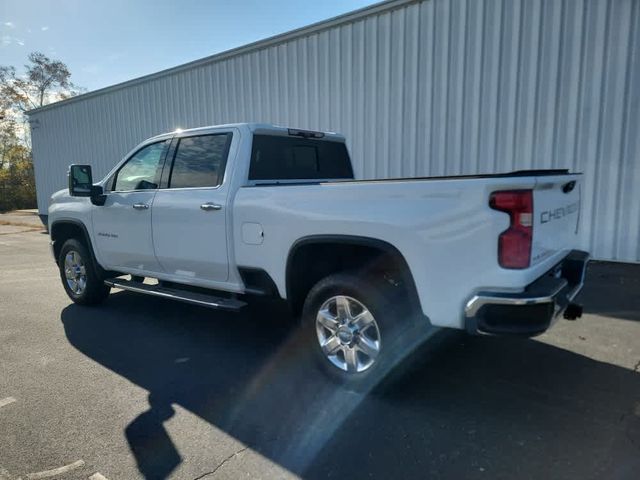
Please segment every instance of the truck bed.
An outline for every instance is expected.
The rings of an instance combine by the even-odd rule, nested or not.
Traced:
[[[338,180],[309,183],[290,180],[279,183],[256,184],[248,188],[240,188],[234,200],[233,216],[235,237],[244,240],[235,244],[235,253],[238,264],[260,268],[269,273],[281,293],[285,294],[286,262],[282,262],[297,240],[320,236],[346,236],[375,239],[391,245],[401,253],[409,266],[426,316],[436,325],[462,328],[462,304],[477,288],[520,291],[551,269],[576,246],[581,177],[566,170],[550,169],[480,175],[374,180]],[[531,260],[528,268],[501,268],[498,258],[499,236],[510,227],[510,215],[490,207],[490,198],[494,191],[528,190],[532,192],[533,210],[523,221],[533,225]]]

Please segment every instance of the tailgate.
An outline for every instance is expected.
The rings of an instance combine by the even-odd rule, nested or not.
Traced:
[[[534,212],[531,267],[560,252],[569,250],[576,247],[578,242],[578,230],[580,211],[582,175],[542,176],[536,178],[536,185],[533,192],[533,206]]]

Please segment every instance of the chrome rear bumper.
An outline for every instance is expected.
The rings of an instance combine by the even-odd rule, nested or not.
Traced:
[[[548,272],[519,293],[486,291],[474,294],[465,306],[465,319],[467,331],[474,334],[508,334],[530,336],[541,334],[549,328],[553,322],[571,303],[583,286],[589,256],[587,252],[574,250]]]

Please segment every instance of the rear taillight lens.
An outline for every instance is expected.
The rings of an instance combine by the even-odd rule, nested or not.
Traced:
[[[533,228],[533,190],[511,190],[507,191],[498,191],[491,194],[489,203],[491,208],[509,214],[510,218],[510,227],[500,234],[498,242],[498,257],[500,266],[504,268],[517,269],[527,268],[530,264]]]

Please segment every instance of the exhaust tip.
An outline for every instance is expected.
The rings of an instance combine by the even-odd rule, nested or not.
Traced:
[[[567,307],[564,312],[564,318],[568,320],[575,320],[581,317],[583,313],[583,306],[579,304],[574,303],[570,303]]]

